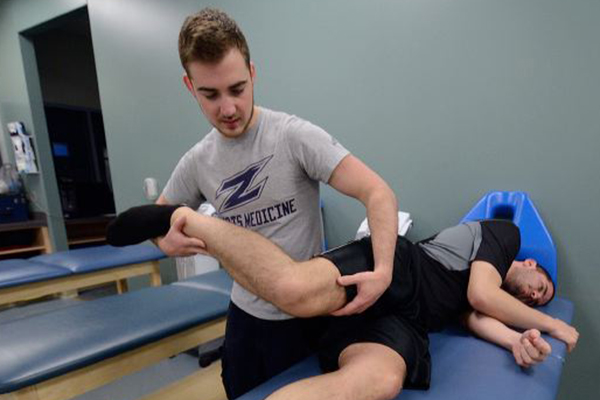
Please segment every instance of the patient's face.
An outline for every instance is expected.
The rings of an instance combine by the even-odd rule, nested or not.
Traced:
[[[508,292],[526,304],[532,306],[539,306],[548,303],[553,296],[554,292],[554,286],[542,269],[537,266],[537,262],[531,258],[524,261],[514,261],[511,267],[511,270],[506,279],[503,286]]]

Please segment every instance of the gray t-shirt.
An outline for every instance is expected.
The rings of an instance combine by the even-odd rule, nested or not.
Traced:
[[[479,249],[482,239],[482,234],[480,222],[471,222],[462,224],[443,230],[430,240],[424,241],[418,244],[427,254],[446,268],[452,271],[464,271],[470,268],[470,264],[475,257]]]
[[[323,233],[319,205],[319,181],[327,182],[336,166],[349,152],[324,130],[298,117],[259,107],[258,120],[254,127],[239,138],[226,138],[214,129],[183,156],[176,167],[163,192],[164,196],[170,204],[184,203],[195,209],[204,201],[208,201],[216,208],[218,217],[240,226],[256,231],[275,242],[295,260],[306,260],[320,252]],[[258,318],[272,320],[286,319],[291,317],[271,304],[259,298],[235,283],[231,295],[232,301],[243,310]]]

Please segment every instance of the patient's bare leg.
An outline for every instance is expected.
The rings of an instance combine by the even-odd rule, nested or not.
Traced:
[[[303,262],[297,262],[293,260],[275,244],[257,233],[239,227],[219,219],[199,214],[188,208],[183,207],[176,210],[171,217],[171,225],[179,218],[186,218],[186,223],[183,229],[186,235],[204,240],[208,252],[219,260],[224,267],[238,283],[251,292],[275,305],[287,313],[299,317],[308,317],[327,314],[342,307],[346,301],[345,289],[337,284],[336,280],[340,275],[339,271],[329,260],[319,257]]]
[[[339,357],[339,370],[329,373],[301,380],[288,385],[271,394],[266,400],[315,400],[319,399],[338,400],[386,400],[395,398],[401,390],[406,374],[406,364],[403,358],[393,350],[380,344],[372,343],[356,343],[345,349]]]

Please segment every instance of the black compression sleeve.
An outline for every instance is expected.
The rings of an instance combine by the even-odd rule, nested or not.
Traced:
[[[170,220],[171,216],[176,209],[180,207],[179,205],[157,205],[153,204],[134,207],[118,215],[116,219],[110,223],[107,229],[107,241],[110,245],[117,246],[125,246],[140,243],[146,240],[155,238],[166,235],[170,227]]]

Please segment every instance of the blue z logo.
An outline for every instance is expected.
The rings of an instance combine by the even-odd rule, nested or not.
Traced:
[[[253,183],[255,179],[264,168],[268,162],[272,159],[273,154],[249,166],[244,170],[231,177],[224,180],[216,193],[217,200],[223,194],[227,192],[231,192],[230,194],[220,206],[218,212],[225,212],[247,204],[259,198],[263,190],[268,179],[267,177],[257,183]]]

